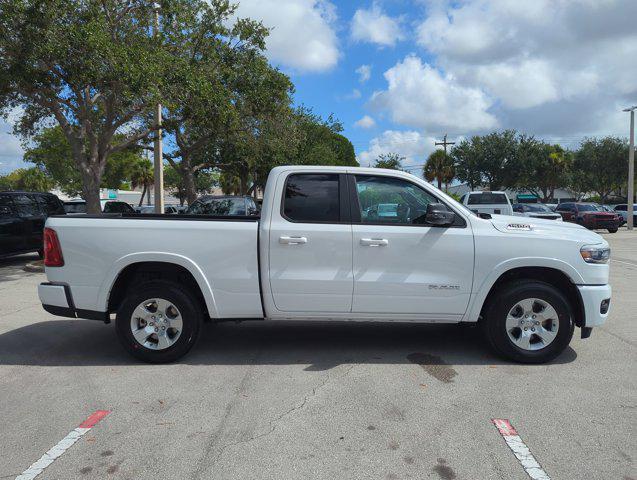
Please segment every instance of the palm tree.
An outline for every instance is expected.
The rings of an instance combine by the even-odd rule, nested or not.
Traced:
[[[442,150],[435,150],[429,157],[423,169],[423,174],[426,180],[431,182],[436,178],[438,190],[442,188],[442,182],[446,185],[454,179],[455,175],[455,166],[452,158]]]
[[[150,205],[150,187],[154,182],[154,174],[153,167],[150,161],[145,159],[142,159],[133,167],[130,180],[133,188],[142,187],[142,194],[138,206],[142,205],[144,197],[148,191],[148,202]]]

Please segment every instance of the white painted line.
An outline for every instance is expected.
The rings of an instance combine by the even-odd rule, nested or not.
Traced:
[[[521,438],[518,433],[507,419],[492,419],[492,421],[524,469],[531,479],[536,480],[550,480],[548,474],[543,470]]]
[[[83,435],[89,431],[103,418],[111,411],[99,410],[92,414],[83,422],[53,447],[14,480],[32,480],[41,473],[67,450],[79,440]]]

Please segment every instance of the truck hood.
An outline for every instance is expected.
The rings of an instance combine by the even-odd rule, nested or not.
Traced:
[[[606,243],[604,239],[599,235],[577,224],[569,222],[558,222],[554,220],[520,216],[516,216],[494,215],[490,221],[497,230],[504,233],[530,235],[534,234],[556,238],[566,238],[572,240],[580,241],[586,244],[595,244]]]

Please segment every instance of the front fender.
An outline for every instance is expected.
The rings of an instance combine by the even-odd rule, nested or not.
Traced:
[[[518,257],[520,258],[509,259],[497,264],[474,291],[471,296],[469,307],[463,321],[472,322],[478,321],[480,313],[490,291],[493,286],[502,275],[509,271],[517,268],[530,267],[542,267],[554,269],[563,273],[575,284],[580,284],[585,283],[583,278],[579,272],[572,266],[566,262],[555,258],[535,257]]]
[[[127,267],[136,263],[149,262],[155,262],[170,263],[178,265],[184,268],[191,273],[198,285],[203,295],[210,318],[217,318],[219,317],[212,287],[198,265],[190,259],[182,255],[160,252],[138,252],[121,257],[115,262],[107,273],[99,291],[98,305],[102,307],[104,312],[108,310],[108,302],[111,291],[120,273]]]

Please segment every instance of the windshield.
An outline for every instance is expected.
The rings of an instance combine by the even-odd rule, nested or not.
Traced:
[[[189,207],[187,213],[197,215],[246,215],[245,200],[241,197],[237,198],[228,198],[206,199],[197,201]]]
[[[527,204],[526,207],[529,211],[533,212],[552,213],[551,209],[545,205],[539,204]]]
[[[86,203],[82,202],[79,202],[75,203],[68,203],[64,204],[64,209],[66,213],[86,213]]]
[[[506,195],[502,193],[483,192],[479,193],[470,193],[468,200],[468,205],[477,205],[500,204],[506,204],[508,203]]]
[[[598,207],[597,209],[596,206],[588,204],[581,204],[577,206],[578,211],[598,211]]]

